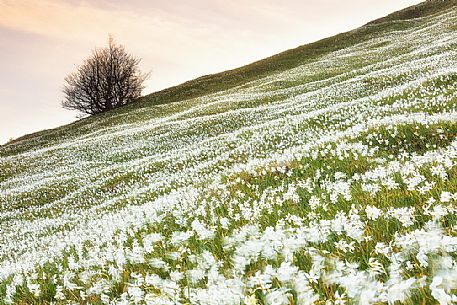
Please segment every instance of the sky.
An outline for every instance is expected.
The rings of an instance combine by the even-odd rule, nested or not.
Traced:
[[[353,29],[392,12],[422,2],[415,0],[173,0],[90,0],[0,0],[0,144],[23,135],[45,129],[52,128],[74,121],[78,113],[63,109],[60,104],[63,98],[62,90],[65,76],[75,71],[95,47],[106,46],[109,33],[132,54],[142,59],[141,70],[152,73],[142,94],[147,94],[200,76],[238,67],[300,45]]]

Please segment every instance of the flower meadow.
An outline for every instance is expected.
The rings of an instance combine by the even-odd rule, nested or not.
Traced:
[[[141,108],[70,126],[59,137],[26,139],[0,148],[0,304],[336,304],[455,304],[457,299],[457,12],[455,7],[428,17],[399,21],[397,28],[381,32],[358,44],[329,53],[292,69],[270,75],[234,88],[186,101]]]

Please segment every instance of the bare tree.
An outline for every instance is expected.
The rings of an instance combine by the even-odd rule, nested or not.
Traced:
[[[144,82],[148,77],[150,73],[144,74],[139,70],[139,64],[141,60],[127,53],[122,45],[117,45],[110,35],[108,47],[100,49],[93,50],[92,55],[80,66],[76,72],[69,75],[65,78],[65,84],[63,90],[65,98],[61,105],[66,109],[77,110],[83,113],[92,115],[110,110],[124,105],[131,102],[136,98],[140,96],[144,86]]]

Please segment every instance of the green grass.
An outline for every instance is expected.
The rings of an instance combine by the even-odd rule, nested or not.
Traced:
[[[451,257],[455,263],[457,252],[450,246],[427,252],[428,266],[418,252],[428,247],[411,243],[401,245],[402,236],[410,238],[417,232],[436,234],[437,241],[455,241],[457,220],[454,199],[440,200],[444,192],[457,193],[457,174],[455,149],[457,126],[455,119],[457,75],[453,68],[457,58],[449,58],[454,43],[435,45],[427,39],[454,38],[451,22],[438,29],[432,26],[445,18],[432,16],[446,10],[456,21],[455,1],[428,1],[416,6],[390,15],[358,29],[291,50],[238,69],[204,77],[144,97],[128,106],[78,121],[72,124],[26,136],[0,148],[0,246],[13,250],[0,256],[0,262],[21,262],[42,254],[42,263],[25,272],[25,279],[12,275],[0,281],[0,304],[4,305],[10,282],[17,282],[13,304],[65,304],[55,298],[58,286],[64,285],[63,273],[74,270],[73,282],[83,289],[63,289],[66,300],[79,304],[103,304],[100,294],[84,298],[78,291],[90,289],[100,280],[109,280],[105,294],[110,298],[120,298],[131,289],[136,276],[156,275],[164,280],[171,280],[171,272],[183,272],[183,277],[175,282],[182,305],[191,303],[191,293],[209,286],[210,273],[206,268],[201,280],[191,281],[191,271],[205,266],[209,256],[212,265],[218,264],[218,278],[244,282],[243,294],[255,298],[256,304],[267,304],[274,289],[289,288],[288,304],[297,304],[300,293],[290,280],[280,280],[279,275],[271,275],[271,288],[246,287],[253,277],[289,263],[305,275],[301,280],[320,299],[315,304],[323,304],[351,291],[351,284],[360,285],[355,277],[340,283],[340,279],[350,275],[365,276],[375,265],[383,270],[363,282],[388,286],[396,279],[394,261],[400,259],[400,280],[414,279],[416,286],[409,291],[405,304],[436,304],[431,287],[442,258]],[[147,293],[164,295],[166,290],[142,283],[141,288]],[[180,233],[191,234],[186,241],[175,243],[171,241]],[[32,293],[29,283],[37,283],[42,290],[38,297]],[[387,255],[377,252],[380,242],[391,247]],[[159,232],[163,239],[149,244],[148,237]],[[346,304],[357,304],[357,296],[345,295]],[[48,260],[56,245],[64,245],[55,258]],[[200,237],[205,231],[198,223],[215,235],[208,238]],[[457,293],[457,286],[450,282],[449,293]],[[312,280],[312,274],[316,268],[322,273]],[[432,224],[439,225],[442,231],[432,231]],[[134,249],[148,252],[133,256]],[[116,280],[110,267],[120,272]],[[331,278],[338,271],[342,272],[332,283]],[[424,287],[416,287],[423,276]],[[236,304],[248,304],[242,297]]]
[[[204,76],[167,89],[150,94],[141,98],[136,102],[108,112],[96,115],[56,129],[42,131],[22,137],[12,141],[0,151],[0,156],[5,156],[22,152],[38,146],[45,146],[54,143],[57,139],[68,138],[84,134],[92,130],[96,130],[105,126],[112,126],[119,123],[117,116],[127,114],[133,111],[158,105],[193,99],[206,95],[230,89],[275,73],[291,69],[303,64],[316,61],[321,57],[334,51],[343,49],[393,30],[402,30],[420,25],[424,21],[414,18],[425,17],[440,12],[456,5],[457,0],[433,0],[424,2],[416,6],[391,14],[385,18],[381,18],[353,31],[343,33],[295,48],[239,68],[211,75]],[[152,112],[160,114],[160,110]],[[409,23],[395,21],[410,21]]]

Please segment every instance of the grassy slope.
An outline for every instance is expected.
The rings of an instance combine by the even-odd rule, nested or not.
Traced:
[[[456,1],[452,0],[450,1],[428,1],[412,7],[391,14],[386,17],[373,21],[358,29],[323,39],[313,43],[301,46],[239,68],[212,75],[204,76],[177,86],[173,87],[148,95],[143,98],[144,104],[139,107],[151,104],[172,102],[202,96],[216,91],[225,90],[241,84],[261,78],[273,73],[287,70],[311,61],[317,60],[319,57],[329,53],[361,42],[382,32],[393,30],[402,26],[394,22],[404,20],[427,16],[456,5]]]
[[[368,39],[396,29],[402,29],[415,26],[415,23],[401,23],[401,21],[427,16],[457,5],[457,0],[431,0],[391,14],[383,18],[371,22],[360,28],[317,41],[313,43],[301,46],[239,68],[201,77],[167,89],[162,90],[140,98],[137,102],[117,110],[87,118],[55,129],[46,130],[21,137],[13,141],[10,146],[0,151],[0,156],[26,150],[36,146],[46,145],[53,142],[57,139],[70,136],[75,133],[80,134],[90,131],[84,127],[100,122],[101,127],[112,124],[109,118],[115,116],[125,114],[133,110],[195,98],[231,88],[269,75],[273,73],[283,71],[310,62],[316,61],[322,56],[343,48],[360,43]]]
[[[317,304],[336,301],[378,303],[436,304],[456,293],[457,204],[457,75],[455,50],[457,46],[455,1],[431,1],[392,15],[357,30],[290,51],[246,67],[193,81],[202,85],[189,93],[185,84],[145,98],[143,102],[24,139],[0,148],[0,305],[9,298],[20,304],[44,304],[64,298],[75,302],[102,304],[103,298],[134,298],[134,294],[146,293],[152,304],[178,299],[185,304],[306,304],[305,300],[319,300]],[[17,270],[24,270],[26,281],[22,281]],[[90,294],[84,302],[80,290]],[[215,81],[224,74],[225,84]],[[174,98],[187,101],[169,103]]]

